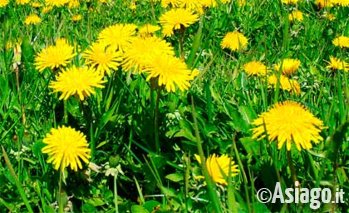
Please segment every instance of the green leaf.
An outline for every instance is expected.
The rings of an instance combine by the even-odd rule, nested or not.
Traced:
[[[143,206],[137,205],[133,205],[131,208],[131,212],[134,213],[149,213],[149,211],[145,208]]]
[[[174,173],[167,175],[164,177],[174,182],[179,182],[183,180],[183,174],[177,173]]]

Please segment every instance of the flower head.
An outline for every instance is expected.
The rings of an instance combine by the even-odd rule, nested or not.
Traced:
[[[282,0],[282,3],[287,4],[291,4],[296,5],[297,4],[299,0]]]
[[[29,3],[31,1],[29,0],[17,0],[15,1],[17,5],[24,5]]]
[[[46,68],[50,68],[52,69],[67,65],[76,54],[74,52],[74,47],[70,46],[65,39],[57,39],[56,41],[56,45],[50,46],[49,46],[44,49],[36,56],[35,61],[35,65],[37,69],[41,72]]]
[[[0,0],[0,8],[7,6],[9,2],[9,0]]]
[[[279,82],[279,85],[280,89],[290,92],[292,92],[298,95],[301,93],[300,85],[297,80],[290,79],[287,77],[283,75],[280,75],[279,79],[275,74],[268,77],[268,85],[275,88],[278,82]]]
[[[72,128],[63,126],[56,128],[52,128],[50,132],[46,136],[43,140],[43,143],[47,145],[42,149],[42,153],[46,153],[50,156],[46,162],[54,164],[54,169],[64,171],[64,169],[70,166],[71,169],[75,171],[82,168],[82,164],[81,161],[88,163],[90,158],[90,150],[87,143],[86,136]]]
[[[328,68],[334,70],[339,70],[348,71],[349,69],[349,64],[346,62],[342,60],[332,56],[330,56],[330,61],[327,67]]]
[[[120,61],[122,60],[120,52],[114,50],[109,47],[107,47],[103,44],[99,43],[93,43],[82,55],[82,57],[85,58],[87,66],[88,65],[90,65],[95,68],[99,73],[100,71],[103,76],[106,72],[109,76],[111,72],[111,70],[117,70],[118,66],[120,65]]]
[[[127,71],[131,71],[142,72],[145,67],[153,63],[153,57],[160,55],[167,55],[174,56],[175,54],[173,48],[170,44],[163,40],[159,38],[155,37],[146,37],[144,38],[140,37],[136,37],[132,42],[129,48],[125,51],[124,56],[124,61],[123,68]]]
[[[198,73],[197,71],[190,71],[187,67],[185,63],[179,59],[173,56],[169,55],[162,55],[158,54],[151,58],[151,60],[144,70],[149,74],[147,80],[153,79],[157,79],[159,86],[164,86],[168,92],[175,92],[176,86],[182,91],[187,90],[190,85],[189,81],[193,80]]]
[[[246,48],[248,44],[248,39],[241,33],[237,31],[233,31],[235,32],[228,32],[224,37],[221,43],[221,47],[223,48],[227,48],[233,51],[241,50]]]
[[[349,37],[343,36],[338,36],[340,37],[336,37],[332,42],[334,45],[342,48],[345,47],[345,48],[349,48]]]
[[[206,161],[206,166],[209,174],[214,182],[217,183],[224,185],[227,185],[227,177],[229,176],[229,172],[232,177],[237,175],[239,171],[238,167],[232,159],[227,155],[216,156],[216,154],[213,154],[208,157]],[[201,164],[201,160],[199,155],[194,155],[197,161]]]
[[[136,31],[137,26],[133,24],[115,24],[113,25],[108,27],[104,29],[99,33],[98,40],[100,43],[104,43],[106,45],[110,45],[111,48],[116,51],[118,50],[122,52],[123,52],[126,47],[128,47],[131,42],[134,38]]]
[[[287,151],[291,149],[291,144],[294,143],[299,151],[302,149],[309,149],[313,147],[311,142],[318,143],[324,139],[320,135],[321,130],[324,128],[323,123],[320,119],[316,118],[312,113],[307,110],[299,103],[291,101],[287,101],[275,104],[269,111],[263,113],[251,123],[254,125],[252,138],[260,140],[267,136],[269,141],[278,141],[278,149],[281,149],[286,142]]]
[[[81,20],[82,19],[82,15],[78,14],[74,15],[71,17],[71,19],[72,21],[77,22]]]
[[[252,61],[245,64],[244,64],[243,68],[248,75],[250,75],[265,76],[267,73],[267,68],[262,62],[258,61]]]
[[[290,75],[297,71],[301,63],[300,64],[300,60],[296,59],[287,58],[285,59],[274,66],[274,68],[276,71],[280,71],[285,75]]]
[[[26,25],[31,25],[31,24],[35,25],[40,23],[41,22],[41,18],[37,15],[36,14],[32,14],[28,16],[27,16],[24,22]]]
[[[69,3],[70,0],[45,0],[45,4],[46,6],[50,6],[61,7],[68,3]]]
[[[81,101],[86,97],[90,96],[91,94],[95,94],[95,88],[101,88],[105,87],[102,84],[106,82],[103,79],[103,75],[99,72],[97,72],[94,68],[86,67],[77,67],[73,66],[73,67],[67,69],[59,73],[56,80],[50,83],[49,87],[55,92],[60,92],[62,93],[59,99],[67,100],[70,96],[74,95],[78,95]]]
[[[172,9],[161,15],[160,20],[160,22],[163,28],[163,33],[165,36],[169,36],[173,35],[174,30],[178,30],[182,27],[188,28],[186,27],[188,27],[197,21],[199,17],[197,16],[199,15],[195,14],[189,10],[181,8],[175,8],[177,9]]]
[[[299,22],[303,21],[303,14],[302,12],[298,10],[295,10],[291,12],[288,17],[291,22],[294,21],[299,21]]]
[[[321,8],[328,7],[333,7],[333,0],[316,0],[315,3],[317,5]]]

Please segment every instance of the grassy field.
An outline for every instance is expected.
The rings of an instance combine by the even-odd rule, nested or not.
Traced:
[[[134,213],[169,212],[348,212],[349,206],[349,129],[349,0],[161,0],[0,0],[0,170],[0,212],[130,212]],[[262,187],[273,191],[277,182],[283,188],[330,188],[331,199],[315,208],[306,202],[262,202],[257,194]],[[344,202],[335,201],[336,188],[344,190]]]

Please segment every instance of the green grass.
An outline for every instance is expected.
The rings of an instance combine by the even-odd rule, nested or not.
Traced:
[[[305,16],[302,23],[289,23],[288,14],[295,6],[284,5],[276,0],[250,0],[246,6],[240,7],[234,2],[207,9],[200,21],[187,28],[184,35],[183,53],[187,66],[199,69],[200,75],[192,82],[190,90],[183,92],[169,93],[164,90],[155,91],[143,75],[133,75],[120,69],[113,72],[104,88],[83,102],[73,97],[64,102],[47,87],[54,74],[48,70],[39,73],[33,64],[35,56],[40,50],[60,37],[66,38],[81,52],[96,40],[99,31],[114,23],[156,24],[160,15],[166,10],[158,2],[154,2],[154,18],[150,1],[138,0],[136,11],[128,7],[129,2],[120,0],[102,4],[96,1],[81,2],[80,8],[55,8],[46,14],[28,5],[16,5],[13,0],[5,7],[0,9],[0,143],[4,150],[0,155],[0,208],[5,212],[55,212],[60,176],[47,161],[47,156],[41,152],[42,140],[52,127],[63,125],[71,126],[85,134],[92,150],[92,162],[101,167],[97,172],[86,167],[78,172],[67,170],[67,177],[62,186],[63,198],[73,212],[151,212],[155,209],[159,212],[311,212],[309,204],[260,203],[256,198],[257,189],[266,187],[273,190],[276,182],[281,182],[283,188],[294,186],[290,165],[294,166],[294,174],[303,187],[313,188],[318,187],[343,188],[348,194],[349,138],[349,95],[348,72],[330,70],[326,67],[331,55],[349,62],[348,49],[341,49],[332,45],[332,40],[339,35],[349,36],[348,6],[320,9],[311,1],[302,1],[296,6]],[[293,100],[302,104],[327,126],[320,134],[325,140],[308,151],[292,148],[288,162],[286,148],[278,150],[275,142],[252,140],[252,122],[277,101]],[[300,83],[302,92],[298,96],[288,92],[269,88],[264,78],[252,77],[243,72],[242,65],[252,60],[262,60],[269,68],[286,56],[301,60],[301,67],[294,76]],[[199,154],[203,160],[213,153],[230,155],[241,170],[238,176],[229,177],[229,185],[225,187],[212,182],[204,164],[200,165],[194,158],[194,154]],[[248,48],[237,53],[221,49],[220,43],[225,33],[237,29],[250,39]],[[318,211],[345,212],[349,207],[346,195],[344,204],[322,204]],[[35,26],[27,26],[23,24],[25,17],[33,12],[40,15],[43,22]],[[17,73],[13,66],[15,55],[12,44],[21,41],[21,58]],[[179,34],[165,39],[172,44],[180,57]],[[108,165],[111,169],[120,166],[121,170],[116,178],[105,175]],[[336,18],[333,22],[323,17],[324,11],[331,12]],[[71,14],[80,14],[84,17],[78,22],[70,21]],[[76,56],[71,64],[82,65],[84,60]],[[206,179],[197,180],[194,176],[204,175]]]

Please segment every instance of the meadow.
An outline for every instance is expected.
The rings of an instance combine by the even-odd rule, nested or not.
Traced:
[[[139,213],[172,212],[349,212],[349,0],[0,0],[0,212],[124,212]],[[315,207],[305,202],[264,201],[258,194],[263,187],[273,191],[277,182],[283,188],[330,188],[330,199]],[[344,191],[344,200],[339,203],[335,196],[337,188]]]

